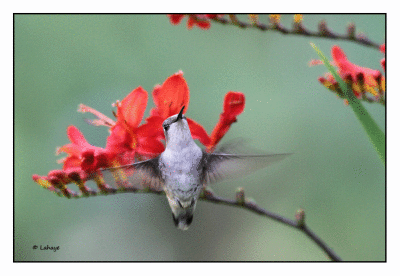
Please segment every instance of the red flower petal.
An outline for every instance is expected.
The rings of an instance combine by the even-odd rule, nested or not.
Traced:
[[[382,67],[385,72],[386,70],[386,65],[385,58],[382,58],[380,62]],[[380,51],[385,54],[386,53],[385,44],[381,44],[383,45],[380,45]]]
[[[210,27],[210,22],[205,19],[205,20],[198,19],[194,17],[190,16],[189,16],[187,24],[189,30],[190,29],[194,28],[192,27],[196,25],[200,28],[203,29],[209,29]]]
[[[123,120],[126,122],[129,127],[133,128],[137,128],[142,120],[146,108],[148,97],[148,93],[143,88],[139,86],[139,87],[135,89],[118,104],[117,115],[118,121]]]
[[[86,140],[82,133],[79,130],[79,129],[72,125],[67,127],[67,134],[70,141],[74,144],[81,148],[82,148],[90,146],[90,145]]]
[[[181,14],[170,14],[166,15],[170,18],[170,22],[174,25],[175,25],[179,24],[185,15]]]
[[[190,14],[192,15],[188,15],[187,25],[188,29],[192,29],[194,25],[202,29],[206,29],[210,28],[210,19],[214,19],[217,18],[222,17],[225,15],[223,14]],[[167,16],[169,17],[170,21],[173,25],[178,25],[181,21],[186,15],[178,14],[168,14]]]
[[[76,168],[80,168],[81,163],[81,159],[79,157],[75,156],[67,156],[63,161],[63,168],[64,170]]]
[[[187,83],[183,77],[183,73],[181,71],[171,76],[161,85],[156,86],[153,91],[153,99],[157,109],[157,111],[151,111],[157,113],[161,118],[165,119],[173,115],[178,114],[183,105],[185,107],[184,114],[188,108],[189,102],[189,89]]]
[[[57,155],[61,153],[62,152],[66,153],[71,156],[79,156],[80,154],[80,150],[78,146],[74,144],[70,143],[71,144],[67,144],[58,148],[57,147],[56,153]]]
[[[87,150],[82,153],[82,160],[83,158],[81,165],[82,170],[86,171],[87,172],[92,172],[96,169],[95,167],[96,163],[95,154],[94,150]]]
[[[74,126],[72,125],[67,128],[67,135],[69,139],[72,143],[67,144],[57,149],[56,154],[60,154],[61,152],[65,152],[68,156],[67,158],[62,161],[67,162],[69,163],[69,164],[78,162],[78,161],[74,159],[78,159],[79,160],[80,155],[83,150],[88,148],[92,148],[93,146],[88,143],[81,132]]]
[[[143,155],[149,158],[153,158],[157,156],[162,153],[165,149],[164,144],[161,142],[155,137],[142,137],[138,139],[141,146],[136,150],[139,155]]]
[[[47,178],[54,178],[61,182],[65,182],[66,178],[67,178],[67,174],[62,170],[53,170],[49,172],[47,176],[49,177]]]
[[[336,65],[336,66],[340,67],[341,64],[343,66],[348,64],[349,63],[347,57],[344,52],[339,46],[336,45],[332,47],[331,52],[333,59]],[[352,63],[351,65],[348,65],[351,67]]]
[[[87,174],[82,171],[83,170],[77,169],[72,169],[64,171],[67,173],[68,179],[69,177],[72,181],[77,182],[84,180],[87,175]]]
[[[220,18],[218,17],[222,17],[225,15],[223,14],[206,14],[206,17],[211,19]]]
[[[101,152],[99,152],[97,153],[95,157],[96,157],[96,164],[97,168],[105,168],[110,167],[108,155],[105,150]]]
[[[357,82],[357,75],[360,73],[364,74],[365,84],[375,87],[377,86],[376,77],[382,74],[377,70],[375,70],[359,66],[352,63],[348,60],[344,52],[340,47],[336,45],[332,47],[332,55],[335,65],[339,68],[338,73],[342,78],[347,75],[350,74],[352,77],[353,82]]]
[[[386,70],[386,65],[385,58],[383,58],[383,60],[382,58],[380,62],[382,67],[385,72]]]
[[[237,92],[233,92],[229,91],[225,96],[224,103],[224,113],[233,118],[242,113],[244,109],[245,105],[245,97],[243,93]]]
[[[106,150],[109,154],[113,155],[127,151],[133,150],[132,149],[132,136],[126,131],[126,127],[124,127],[122,122],[117,122],[117,124],[112,128],[111,133],[108,137],[107,139],[106,146]]]
[[[155,139],[161,140],[164,139],[164,133],[162,128],[162,124],[164,120],[164,119],[159,116],[150,116],[150,117],[146,119],[146,123],[140,126],[137,130],[137,136],[139,140],[142,137],[151,137]]]
[[[187,120],[191,133],[193,139],[198,139],[202,144],[206,146],[209,145],[210,141],[211,141],[209,136],[205,130],[200,124],[189,118],[187,118]]]
[[[382,44],[382,46],[381,44],[379,48],[382,53],[385,53],[385,44]]]
[[[224,104],[224,110],[220,117],[220,118],[211,135],[211,142],[207,146],[207,151],[213,151],[215,147],[218,143],[223,137],[229,129],[232,123],[236,122],[236,118],[239,114],[243,112],[245,105],[245,97],[243,93],[237,92],[229,92],[225,95]]]

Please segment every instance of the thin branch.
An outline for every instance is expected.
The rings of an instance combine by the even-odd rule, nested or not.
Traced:
[[[214,193],[209,190],[205,190],[205,191],[200,199],[214,203],[237,207],[242,208],[247,210],[258,214],[272,219],[282,223],[286,225],[297,229],[303,232],[323,250],[329,257],[333,261],[342,261],[342,259],[320,238],[309,228],[306,226],[304,218],[304,211],[300,210],[296,216],[299,215],[297,220],[292,220],[271,212],[264,209],[251,201],[241,200],[237,200],[224,199],[215,195]]]
[[[310,229],[305,225],[305,214],[303,210],[299,210],[296,214],[296,220],[292,220],[266,210],[256,204],[256,203],[249,199],[245,198],[243,189],[239,188],[236,193],[236,199],[224,199],[214,194],[211,189],[207,187],[201,195],[199,199],[208,202],[241,208],[272,219],[301,231],[305,234],[321,248],[329,257],[333,261],[342,261],[342,259],[320,238]],[[146,189],[140,190],[133,188],[121,188],[117,189],[110,187],[104,188],[101,190],[93,190],[86,187],[79,193],[74,192],[67,188],[62,192],[57,188],[50,186],[49,187],[45,187],[62,197],[71,198],[78,198],[105,195],[110,195],[118,193],[151,193],[161,195],[165,195],[164,191],[156,191],[148,188]]]
[[[371,41],[364,35],[355,35],[355,28],[354,24],[349,24],[347,34],[341,34],[335,33],[328,29],[325,21],[321,21],[319,25],[319,30],[316,32],[311,31],[306,29],[301,22],[293,24],[293,29],[289,29],[285,27],[278,23],[276,24],[265,24],[258,22],[249,23],[241,21],[234,15],[228,19],[221,17],[217,17],[210,19],[213,21],[222,24],[227,25],[231,25],[236,26],[242,28],[250,28],[257,29],[261,31],[276,31],[282,34],[287,35],[299,35],[311,37],[316,37],[323,38],[344,40],[354,42],[366,46],[372,47],[379,50],[380,44]],[[197,18],[195,14],[191,14],[192,17],[200,21],[203,19],[201,18]]]

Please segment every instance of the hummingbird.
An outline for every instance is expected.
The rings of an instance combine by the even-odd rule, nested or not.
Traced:
[[[115,175],[115,170],[122,170],[127,177],[126,181],[111,180],[119,187],[141,189],[149,188],[154,191],[165,192],[172,214],[173,222],[178,229],[187,230],[193,221],[193,214],[199,197],[203,189],[209,185],[230,178],[236,178],[265,167],[272,163],[282,160],[290,154],[250,155],[233,154],[223,150],[209,153],[201,149],[193,140],[186,117],[183,113],[185,106],[183,106],[179,113],[168,118],[162,124],[165,136],[166,146],[164,151],[155,158],[126,165],[102,170],[103,175]]]

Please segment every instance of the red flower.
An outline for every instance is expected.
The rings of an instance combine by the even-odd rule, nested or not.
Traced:
[[[187,111],[189,103],[190,95],[188,86],[183,76],[183,72],[179,71],[166,79],[162,85],[156,85],[153,90],[153,100],[156,106],[156,108],[151,109],[151,116],[158,116],[165,119],[173,115],[178,114],[183,105],[185,108],[183,114]]]
[[[384,58],[380,61],[381,63],[381,65],[384,71],[386,71],[386,67],[385,58]],[[380,47],[380,51],[385,54],[386,53],[385,48],[385,44],[382,44]]]
[[[144,157],[154,157],[159,154],[165,149],[161,142],[154,138],[154,130],[145,126],[146,125],[138,126],[142,120],[147,103],[148,98],[148,94],[142,87],[138,87],[120,102],[116,102],[117,110],[117,121],[110,129],[111,134],[107,139],[106,149],[110,159],[117,158],[119,165],[133,163],[137,154]]]
[[[223,113],[221,113],[220,118],[211,135],[210,142],[207,146],[207,151],[213,151],[218,143],[230,128],[231,124],[237,121],[236,117],[243,112],[245,105],[245,97],[243,93],[230,91],[225,95]]]
[[[104,149],[93,146],[88,143],[80,131],[74,126],[69,126],[67,129],[67,135],[71,142],[57,149],[57,154],[62,152],[67,153],[68,156],[59,161],[63,164],[63,170],[55,170],[51,171],[45,176],[32,175],[32,177],[35,182],[44,187],[61,195],[62,194],[67,197],[76,196],[77,194],[65,187],[67,183],[73,182],[77,184],[80,189],[84,194],[88,194],[90,191],[84,184],[84,180],[92,173],[101,168],[105,168],[110,166],[108,162],[107,155]]]
[[[349,75],[352,77],[353,82],[357,82],[357,75],[362,74],[364,77],[365,84],[375,87],[378,85],[376,79],[382,74],[378,70],[374,70],[356,65],[350,62],[342,49],[338,46],[332,46],[332,55],[335,65],[339,68],[338,72],[341,77],[344,78]]]
[[[180,109],[185,105],[184,114],[188,110],[190,94],[188,86],[181,71],[179,72],[171,76],[161,85],[155,86],[152,95],[156,107],[150,111],[151,116],[147,120],[148,127],[153,129],[154,132],[159,139],[164,139],[164,134],[162,128],[163,121],[169,117],[179,113]],[[207,145],[210,141],[207,133],[201,125],[189,118],[187,119],[193,139],[198,139],[203,145]]]
[[[78,111],[92,113],[98,118],[94,120],[87,120],[90,124],[98,126],[106,126],[110,128],[110,132],[105,149],[89,144],[81,132],[74,126],[68,126],[67,131],[68,138],[72,142],[59,148],[57,154],[64,152],[68,156],[59,161],[63,164],[63,169],[50,171],[47,176],[32,175],[33,180],[42,186],[61,195],[68,197],[79,196],[65,186],[70,183],[75,183],[83,195],[88,195],[95,192],[85,186],[85,182],[90,179],[94,180],[101,191],[108,193],[112,190],[104,181],[97,169],[123,165],[132,163],[136,161],[155,157],[164,151],[164,145],[161,141],[165,139],[162,127],[163,121],[169,117],[178,113],[182,106],[186,106],[184,112],[188,109],[190,95],[188,86],[181,71],[166,79],[162,85],[155,86],[152,95],[156,107],[150,110],[150,114],[145,123],[140,125],[145,111],[148,98],[147,92],[141,87],[135,89],[121,101],[116,103],[117,110],[115,114],[116,122],[99,112],[87,106],[80,104]],[[236,120],[237,115],[243,112],[244,106],[244,95],[239,92],[230,92],[225,96],[224,109],[219,121],[210,137],[200,124],[191,119],[187,118],[193,139],[198,139],[211,152]],[[116,177],[124,178],[124,173],[116,172]]]
[[[63,146],[57,149],[57,154],[62,152],[67,153],[67,157],[60,161],[64,163],[63,166],[63,171],[76,171],[80,173],[91,173],[102,167],[108,167],[106,153],[104,149],[94,146],[88,143],[79,129],[74,126],[69,126],[67,129],[67,133],[69,140],[70,138],[71,143]]]
[[[173,25],[178,25],[180,22],[185,16],[184,14],[168,14],[167,16],[169,17],[170,21]]]
[[[338,73],[342,79],[343,79],[352,86],[353,92],[357,98],[364,98],[370,101],[375,101],[382,102],[385,88],[385,79],[379,71],[359,66],[350,62],[342,49],[338,46],[333,46],[332,49],[333,64],[338,67]],[[331,74],[327,74],[326,77],[320,77],[319,80],[322,84],[331,90],[337,92],[339,96],[344,97],[337,82]],[[322,64],[324,62],[317,60],[312,60],[310,65]],[[369,92],[375,98],[366,98],[365,93]]]
[[[188,29],[192,29],[194,25],[202,29],[208,29],[210,28],[210,24],[209,19],[213,19],[217,17],[224,16],[221,14],[191,14],[187,15],[183,14],[168,14],[170,15],[166,15],[170,18],[170,22],[174,25],[178,25],[185,16],[189,16],[188,17],[187,25]]]
[[[66,187],[65,184],[66,184],[71,181],[68,178],[63,170],[54,170],[49,172],[47,176],[43,176],[33,175],[32,178],[33,180],[43,187],[58,194],[59,196],[63,195],[67,197],[71,197],[71,195],[77,195]]]

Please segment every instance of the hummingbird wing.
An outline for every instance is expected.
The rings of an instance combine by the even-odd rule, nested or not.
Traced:
[[[159,157],[156,158],[134,163],[133,164],[110,168],[101,170],[101,173],[104,179],[106,184],[111,185],[116,189],[131,190],[138,190],[149,189],[155,191],[162,191],[163,189],[164,182],[161,176],[161,173],[159,169]]]
[[[227,179],[237,178],[251,173],[283,159],[292,154],[280,154],[258,155],[242,155],[222,153],[204,153],[203,158],[203,183],[207,185]]]

